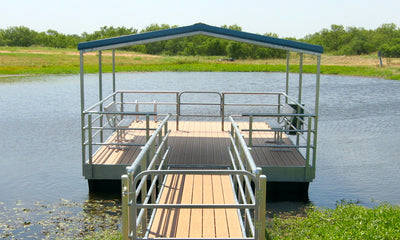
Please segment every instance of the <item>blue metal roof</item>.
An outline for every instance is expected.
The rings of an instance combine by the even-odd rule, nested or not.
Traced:
[[[112,49],[129,46],[177,38],[202,34],[205,35],[222,38],[265,46],[274,48],[278,48],[298,52],[302,52],[319,55],[319,54],[323,53],[323,47],[318,45],[309,44],[295,41],[277,38],[245,32],[212,26],[201,23],[198,23],[193,25],[143,33],[128,35],[112,38],[98,40],[85,42],[78,44],[78,50],[85,52],[100,50]]]

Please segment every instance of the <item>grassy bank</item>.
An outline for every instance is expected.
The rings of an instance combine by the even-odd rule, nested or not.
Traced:
[[[340,204],[334,209],[309,208],[306,212],[306,216],[275,216],[267,228],[268,239],[361,239],[400,239],[400,207],[387,204],[381,205],[372,209],[353,204]]]
[[[6,205],[0,201],[0,239],[84,239],[91,240],[98,239],[117,240],[122,239],[121,230],[121,202],[117,200],[87,200],[83,202],[78,202],[61,199],[60,201],[50,204],[39,202],[33,204],[25,204],[19,201],[14,205]],[[297,213],[281,213],[267,219],[267,226],[266,231],[267,239],[273,240],[286,239],[400,239],[400,207],[387,204],[382,204],[374,208],[367,208],[354,204],[344,203],[339,205],[334,209],[329,209],[313,207],[309,207],[304,211]]]
[[[198,71],[202,72],[209,71],[232,72],[282,72],[286,71],[286,60],[282,59],[254,60],[239,60],[232,62],[219,61],[219,57],[184,57],[158,56],[126,52],[117,52],[117,64],[116,70],[120,72],[141,72],[164,71]],[[79,73],[79,54],[77,50],[71,49],[62,49],[42,48],[38,47],[30,48],[2,47],[0,50],[0,75],[37,74],[75,74]],[[384,59],[384,67],[378,67],[379,60],[373,56],[336,56],[322,55],[321,74],[349,75],[356,76],[366,76],[400,80],[400,59]],[[98,73],[98,58],[97,53],[85,54],[85,73]],[[315,73],[316,69],[316,65],[315,57],[306,55],[303,70],[306,73]],[[112,72],[112,64],[111,52],[105,51],[102,58],[103,64],[103,72]],[[298,72],[298,56],[293,53],[290,69],[291,72]]]
[[[268,221],[266,232],[266,239],[272,240],[285,239],[361,239],[400,239],[400,207],[387,204],[383,204],[374,208],[367,208],[354,204],[340,204],[334,209],[328,209],[312,207],[308,209],[300,216],[294,216],[290,214],[284,214],[278,215]],[[112,240],[122,239],[122,235],[117,231],[100,232],[86,239],[97,239],[102,238]]]
[[[387,204],[381,205],[372,209],[353,204],[341,204],[334,209],[310,208],[301,216],[295,216],[284,214],[275,216],[273,219],[269,219],[266,231],[266,239],[272,240],[285,239],[365,239],[400,239],[400,207]],[[107,232],[101,232],[86,239],[99,239],[98,237],[105,239],[113,240],[122,239],[120,232]]]

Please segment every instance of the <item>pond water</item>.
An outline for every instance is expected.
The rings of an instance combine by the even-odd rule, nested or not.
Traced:
[[[89,195],[86,180],[82,177],[81,168],[79,75],[63,75],[61,76],[39,76],[0,78],[0,143],[0,207],[9,208],[16,204],[31,206],[38,203],[51,204],[61,201],[72,201],[78,203],[84,203],[94,197]],[[399,172],[400,166],[400,82],[380,79],[332,76],[322,75],[321,79],[317,169],[316,179],[310,185],[309,196],[312,203],[317,206],[332,208],[339,200],[361,201],[363,205],[372,206],[378,202],[386,201],[393,204],[400,204]],[[258,91],[282,91],[285,75],[280,73],[123,73],[116,76],[122,80],[118,83],[117,89],[158,90]],[[314,75],[304,75],[304,91],[310,90],[315,79]],[[96,89],[97,75],[88,75],[86,89]],[[94,103],[97,97],[97,89],[86,95],[87,106]],[[104,79],[105,85],[110,85],[111,75],[105,74]],[[307,94],[303,97],[306,105],[314,96]],[[0,215],[0,220],[10,216]],[[75,211],[83,210],[80,205]],[[292,82],[297,82],[294,74]]]

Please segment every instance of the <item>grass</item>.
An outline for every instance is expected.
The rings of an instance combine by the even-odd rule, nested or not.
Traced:
[[[251,60],[238,60],[234,62],[217,61],[221,57],[212,57],[202,56],[198,57],[170,56],[156,56],[129,52],[117,51],[116,64],[116,70],[119,72],[142,72],[165,71],[195,71],[204,72],[208,71],[231,72],[282,72],[286,71],[286,59]],[[0,47],[0,75],[50,74],[75,74],[79,73],[79,52],[74,49],[58,49],[35,47],[24,48],[20,47]],[[322,58],[321,74],[327,74],[361,76],[366,76],[400,80],[400,59],[386,59],[384,67],[378,67],[379,60],[373,56],[333,56],[324,54]],[[98,73],[98,57],[97,53],[86,53],[84,59],[85,73]],[[316,60],[315,56],[305,55],[304,62],[303,72],[308,73],[315,73],[316,69]],[[110,51],[104,51],[102,56],[103,68],[103,72],[112,72],[112,59]],[[298,58],[298,54],[292,54],[291,61],[290,72],[299,72]]]
[[[116,240],[122,239],[121,228],[121,202],[117,200],[87,200],[83,202],[77,202],[63,199],[58,202],[50,204],[39,202],[32,205],[18,201],[13,205],[6,205],[0,201],[0,239],[82,239],[91,240],[97,239]],[[349,202],[343,202],[334,209],[330,209],[314,207],[309,207],[303,212],[297,214],[291,213],[280,213],[271,218],[267,219],[266,235],[268,240],[283,239],[400,239],[400,206],[385,204],[372,208],[368,208]]]
[[[313,207],[308,208],[301,216],[294,216],[290,214],[280,214],[268,220],[268,225],[266,231],[266,239],[272,240],[279,239],[346,239],[400,239],[400,207],[388,204],[382,204],[374,208],[368,208],[352,203],[343,203],[338,205],[335,209],[329,209]],[[118,240],[122,237],[120,233],[106,231],[104,232],[99,232],[85,239],[101,239]]]
[[[276,216],[270,221],[266,231],[267,235],[267,239],[400,239],[400,207],[387,204],[382,204],[374,208],[368,208],[354,204],[340,204],[334,209],[328,209],[311,207],[306,211],[305,216],[290,216],[284,215]]]

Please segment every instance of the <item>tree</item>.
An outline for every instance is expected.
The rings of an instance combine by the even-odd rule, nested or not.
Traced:
[[[3,35],[6,45],[11,46],[15,46],[28,47],[34,44],[35,42],[35,38],[37,34],[38,33],[28,28],[23,26],[18,26],[20,27],[11,27],[4,30]]]
[[[245,58],[246,56],[244,55],[245,51],[244,48],[243,43],[240,42],[230,41],[227,46],[226,49],[228,56],[232,58]]]

